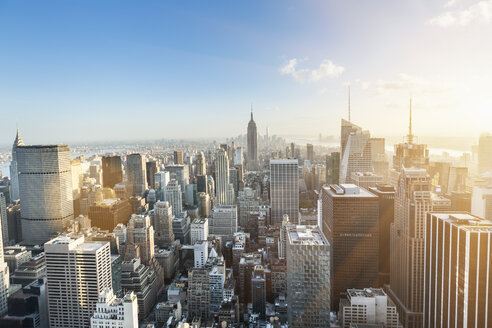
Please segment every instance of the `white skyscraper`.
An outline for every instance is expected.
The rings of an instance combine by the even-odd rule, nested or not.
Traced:
[[[96,309],[99,294],[108,288],[112,288],[111,261],[110,246],[109,242],[85,242],[84,237],[60,236],[45,243],[49,320],[50,328],[68,328],[89,327],[91,317]]]
[[[91,319],[91,328],[105,328],[109,327],[114,328],[134,328],[138,327],[138,311],[137,296],[131,291],[122,298],[117,298],[113,293],[112,289],[107,288],[99,295],[99,299],[96,305],[96,309]]]
[[[352,172],[373,172],[371,151],[370,134],[368,131],[364,131],[356,125],[342,119],[341,142],[342,142],[341,149],[342,149],[339,175],[339,181],[341,184],[346,183],[354,183],[351,180],[351,176]]]
[[[68,145],[34,145],[32,146],[18,146],[17,151],[17,163],[19,175],[19,186],[20,190],[22,231],[24,242],[31,245],[44,243],[52,238],[54,233],[62,232],[67,222],[73,219],[73,197],[70,152]]]
[[[232,240],[233,235],[237,232],[237,224],[238,218],[237,207],[232,205],[216,205],[212,211],[212,216],[209,220],[209,232],[211,235],[222,236],[227,239]]]
[[[181,187],[177,180],[173,179],[166,185],[165,190],[165,196],[164,200],[169,203],[172,209],[173,216],[177,216],[181,215],[182,209],[182,196]]]
[[[230,180],[229,182],[229,162],[227,153],[222,149],[218,149],[217,151],[215,167],[216,177],[215,175],[216,187],[216,196],[218,204],[230,204],[230,199],[227,199],[231,196],[228,193]]]
[[[209,228],[208,225],[208,219],[206,218],[196,218],[191,224],[191,245],[194,245],[197,241],[206,240],[208,239]]]
[[[205,264],[207,262],[208,256],[208,243],[206,240],[202,240],[197,242],[193,245],[194,251],[194,267],[197,268],[202,268]]]
[[[299,174],[298,159],[272,159],[270,162],[270,172],[271,176],[270,181],[270,193],[271,203],[272,223],[282,222],[283,215],[287,214],[291,223],[296,224],[298,223],[299,211]]]

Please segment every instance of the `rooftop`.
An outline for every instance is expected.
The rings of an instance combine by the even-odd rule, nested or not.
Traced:
[[[467,231],[476,232],[492,232],[492,222],[486,219],[464,212],[452,212],[446,213],[430,212],[430,214],[446,222],[448,222],[459,229]]]
[[[333,197],[340,198],[377,198],[377,196],[373,194],[364,188],[357,186],[353,184],[343,184],[339,185],[334,184],[327,186],[323,186],[323,188],[327,193]]]
[[[291,244],[304,245],[329,245],[328,241],[320,230],[318,226],[306,226],[299,225],[293,226],[288,227],[288,231],[289,241]]]

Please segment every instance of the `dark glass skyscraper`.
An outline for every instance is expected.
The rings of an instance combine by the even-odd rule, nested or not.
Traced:
[[[253,112],[251,112],[251,119],[248,124],[247,135],[247,156],[248,170],[256,170],[258,166],[257,140],[257,127],[255,122],[253,119]]]
[[[122,182],[123,178],[122,165],[120,156],[103,156],[102,159],[103,181],[103,186],[105,187],[114,188],[115,185]]]

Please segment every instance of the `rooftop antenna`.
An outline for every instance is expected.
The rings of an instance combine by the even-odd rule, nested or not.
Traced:
[[[348,85],[348,121],[351,122],[351,118],[350,105],[350,85]]]
[[[413,136],[414,138],[412,131],[412,98],[410,94],[409,112],[409,130],[408,139],[409,143],[413,143]]]
[[[251,120],[253,120],[253,103],[251,103]]]

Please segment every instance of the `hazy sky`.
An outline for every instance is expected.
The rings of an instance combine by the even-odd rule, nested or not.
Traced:
[[[339,135],[340,118],[347,115],[347,83],[351,84],[352,121],[371,131],[374,136],[403,135],[407,131],[409,94],[413,94],[415,134],[469,136],[492,130],[492,1],[437,0],[387,1],[199,1],[40,1],[0,0],[0,144],[11,144],[17,120],[26,143],[66,142],[126,139],[234,136],[245,132],[252,102],[260,134],[268,126],[272,135],[312,134]]]

